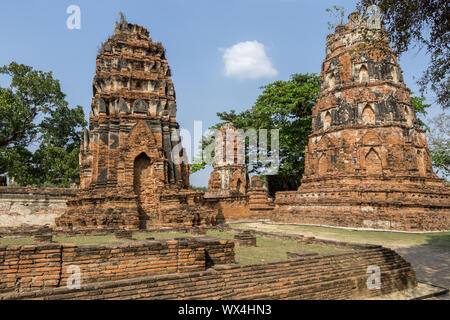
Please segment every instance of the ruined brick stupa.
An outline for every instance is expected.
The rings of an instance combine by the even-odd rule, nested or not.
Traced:
[[[247,166],[245,160],[245,154],[244,150],[245,146],[243,137],[231,123],[225,123],[221,128],[215,143],[214,169],[210,176],[208,186],[211,194],[218,196],[225,196],[235,194],[247,194],[248,182]]]
[[[210,207],[218,209],[223,214],[226,219],[259,218],[264,217],[273,210],[273,205],[269,200],[264,178],[258,176],[254,176],[249,180],[245,151],[245,138],[244,131],[236,129],[231,123],[224,123],[221,127],[215,140],[214,157],[214,169],[211,173],[208,185],[209,191],[205,193],[204,198]]]
[[[202,210],[198,204],[202,199],[202,193],[189,190],[189,164],[179,163],[183,156],[179,132],[179,125],[175,119],[177,109],[173,82],[163,46],[152,41],[147,30],[140,26],[122,21],[116,25],[115,34],[102,45],[96,60],[96,73],[93,83],[93,95],[89,131],[85,132],[80,154],[80,172],[81,182],[80,191],[77,197],[69,200],[66,213],[57,220],[57,226],[66,229],[101,228],[115,228],[134,229],[177,224],[194,225],[211,222],[211,212]]]
[[[305,155],[305,170],[301,185],[297,192],[279,192],[276,197],[277,208],[274,215],[276,220],[312,224],[353,227],[407,230],[449,230],[450,212],[450,191],[433,172],[431,161],[424,130],[419,127],[411,101],[409,89],[404,84],[401,69],[387,39],[383,39],[383,47],[376,49],[372,48],[365,42],[360,27],[362,22],[358,13],[352,13],[347,24],[337,26],[335,32],[327,37],[326,57],[322,67],[320,97],[313,111],[313,129]]]

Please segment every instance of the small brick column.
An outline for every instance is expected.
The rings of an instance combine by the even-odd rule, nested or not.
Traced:
[[[256,247],[256,237],[253,232],[249,230],[246,230],[234,236],[236,246],[247,247]]]

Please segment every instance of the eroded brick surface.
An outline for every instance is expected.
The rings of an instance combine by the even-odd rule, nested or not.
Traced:
[[[244,195],[247,193],[248,181],[247,167],[245,161],[245,154],[244,150],[245,146],[243,138],[232,124],[227,123],[222,126],[215,143],[214,169],[210,176],[208,185],[210,191],[210,195],[225,196],[236,194],[240,194]]]
[[[450,204],[450,191],[434,173],[424,130],[419,127],[411,101],[409,89],[405,86],[399,64],[386,38],[383,49],[362,48],[363,38],[357,28],[357,16],[353,15],[347,24],[338,26],[335,33],[327,37],[326,56],[320,77],[321,83],[320,98],[313,110],[313,129],[305,155],[305,171],[302,183],[297,192],[278,192],[276,198],[277,207],[274,218],[278,221],[341,226],[407,230],[449,230]]]
[[[145,28],[124,22],[118,25],[113,36],[104,43],[97,56],[96,73],[93,83],[93,95],[89,131],[85,131],[83,143],[80,152],[80,164],[81,190],[77,197],[69,200],[66,214],[56,220],[57,226],[64,229],[101,228],[109,228],[142,229],[148,226],[179,224],[191,225],[204,224],[214,220],[213,211],[200,209],[199,204],[202,200],[202,193],[189,190],[189,165],[180,161],[185,158],[179,133],[179,124],[175,121],[176,111],[175,91],[164,49],[161,43],[153,42]]]
[[[252,217],[257,218],[271,218],[271,214],[274,208],[273,200],[268,196],[267,184],[267,180],[263,177],[257,176],[252,176],[249,191],[249,209]]]
[[[348,248],[349,252],[321,255],[291,255],[287,260],[241,265],[234,264],[234,241],[206,238],[159,241],[148,241],[130,244],[83,246],[64,244],[17,246],[0,247],[0,300],[17,299],[221,299],[357,299],[382,295],[417,286],[417,282],[414,271],[408,262],[392,250],[378,246],[334,243]],[[68,268],[73,265],[80,266],[81,289],[73,289],[65,287],[72,273]],[[368,287],[368,266],[380,267],[381,283],[379,288]],[[313,243],[323,243],[318,239],[311,239]],[[332,246],[332,241],[325,241]]]
[[[77,189],[55,188],[16,187],[8,186],[0,186],[0,233],[19,232],[26,231],[46,225],[54,226],[56,218],[64,214],[66,207],[66,202],[69,197],[73,197],[77,193]]]
[[[242,132],[229,123],[225,123],[221,128],[215,142],[215,148],[214,169],[210,176],[209,183],[209,190],[205,195],[205,206],[217,210],[227,221],[268,217],[273,209],[273,205],[268,196],[267,189],[264,178],[257,176],[252,177],[251,182],[249,182],[247,167],[245,160],[245,140]]]
[[[50,288],[65,287],[70,281],[73,272],[70,268],[77,267],[83,284],[108,281],[117,281],[145,276],[199,271],[215,265],[235,263],[234,241],[211,238],[185,238],[187,239],[151,241],[105,245],[46,244],[0,246],[0,293],[13,291],[18,292],[36,291]]]

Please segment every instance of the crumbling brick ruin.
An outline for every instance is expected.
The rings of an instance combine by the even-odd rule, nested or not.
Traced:
[[[236,194],[247,194],[248,180],[247,167],[245,159],[245,146],[242,135],[240,135],[237,129],[230,123],[225,123],[221,128],[215,143],[214,169],[210,176],[209,182],[208,184],[210,192],[220,196]]]
[[[248,218],[255,219],[267,217],[269,213],[273,210],[273,205],[269,200],[267,189],[265,185],[265,180],[263,177],[253,176],[250,184],[247,170],[247,166],[245,156],[245,140],[241,131],[236,129],[231,123],[224,123],[216,137],[215,146],[214,169],[210,176],[209,183],[209,191],[204,194],[205,205],[220,212],[227,221],[234,220],[239,220]]]
[[[189,189],[189,165],[181,161],[184,157],[179,134],[179,125],[175,119],[177,109],[175,98],[175,91],[164,49],[161,43],[153,42],[145,28],[123,21],[116,26],[115,34],[102,45],[96,60],[96,73],[93,83],[93,95],[89,131],[85,130],[84,139],[80,153],[80,165],[81,189],[77,196],[69,200],[66,213],[57,220],[57,226],[64,229],[105,228],[143,229],[147,226],[184,225],[197,225],[214,222],[214,217],[211,210],[203,210],[199,205],[204,194]]]
[[[415,273],[411,265],[394,251],[380,246],[354,244],[309,238],[308,243],[321,243],[347,249],[343,252],[331,254],[307,254],[289,253],[285,260],[241,265],[235,263],[235,241],[201,237],[170,240],[152,240],[118,244],[90,245],[60,244],[44,244],[0,246],[0,300],[28,299],[90,299],[95,300],[126,299],[358,299],[382,295],[417,286]],[[367,267],[376,265],[380,268],[380,288],[370,288],[367,284],[369,275]],[[71,286],[74,267],[79,267],[80,288]],[[284,236],[302,243],[306,240],[299,235]]]
[[[240,219],[249,216],[248,197],[247,193],[248,185],[248,179],[247,166],[245,160],[245,151],[241,148],[245,147],[243,138],[235,127],[229,123],[225,123],[219,131],[216,137],[214,149],[214,168],[210,176],[208,185],[209,191],[204,194],[205,205],[210,208],[218,211],[219,215],[224,217],[227,221],[235,219]]]
[[[265,177],[259,176],[253,176],[251,179],[250,187],[248,192],[249,196],[249,208],[251,216],[255,218],[271,218],[271,215],[274,208],[273,199],[269,198],[268,194],[267,181]]]
[[[313,129],[305,155],[305,171],[299,191],[277,193],[276,198],[277,209],[274,218],[278,221],[325,225],[404,230],[448,230],[450,218],[450,191],[433,172],[431,161],[424,130],[419,127],[408,89],[403,81],[402,72],[395,55],[389,47],[388,39],[384,39],[384,48],[371,48],[364,40],[359,28],[361,22],[358,14],[354,13],[349,16],[348,24],[336,26],[336,32],[327,37],[326,57],[322,66],[320,98],[313,110]]]

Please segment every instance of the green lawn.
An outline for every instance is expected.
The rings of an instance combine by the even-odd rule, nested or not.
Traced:
[[[343,249],[327,246],[310,244],[308,245],[298,243],[294,241],[284,240],[257,236],[257,247],[236,247],[235,251],[236,253],[235,258],[237,263],[242,264],[249,264],[253,263],[274,261],[287,259],[286,252],[291,251],[295,251],[312,252],[320,254],[325,254],[338,252],[349,251],[349,249]]]
[[[291,234],[301,234],[307,236],[312,236],[319,238],[356,243],[364,243],[375,244],[398,247],[405,246],[429,245],[433,247],[445,248],[450,249],[450,232],[432,233],[409,233],[393,232],[367,231],[351,230],[327,227],[306,226],[282,224],[250,223],[237,223],[229,225],[235,228],[252,229],[269,232],[281,232]]]
[[[300,244],[294,241],[283,240],[265,237],[257,236],[257,247],[235,247],[235,258],[237,263],[244,264],[282,260],[287,259],[286,252],[291,251],[300,251],[313,252],[321,254],[340,252],[346,250],[327,246],[310,244],[310,245]],[[54,237],[54,243],[75,243],[79,245],[88,244],[99,244],[120,243],[144,240],[149,237],[153,237],[156,239],[171,239],[181,237],[189,237],[193,235],[186,233],[155,233],[137,232],[133,234],[133,240],[117,240],[114,235],[102,236],[87,236],[65,237]],[[33,238],[28,237],[24,238],[0,238],[0,245],[25,244],[34,244]],[[207,233],[207,236],[225,239],[233,239],[236,232],[224,232],[215,231]]]

